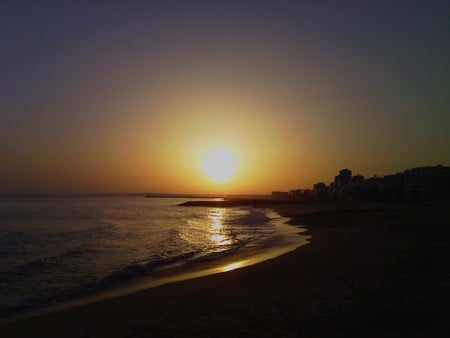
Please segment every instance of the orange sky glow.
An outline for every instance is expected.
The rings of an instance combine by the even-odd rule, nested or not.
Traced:
[[[423,165],[449,165],[450,119],[448,112],[448,72],[449,48],[445,11],[431,5],[428,11],[412,6],[364,4],[344,9],[332,3],[327,7],[290,3],[262,4],[258,7],[227,2],[219,9],[211,5],[167,6],[162,3],[149,8],[145,5],[111,5],[107,12],[103,7],[62,4],[50,8],[37,4],[5,10],[5,28],[1,34],[5,54],[0,65],[2,73],[0,129],[0,194],[21,193],[75,194],[82,193],[202,193],[268,194],[272,191],[308,188],[318,181],[331,182],[340,169],[347,168],[364,176],[383,175]],[[203,155],[210,148],[228,148],[236,159],[236,173],[224,182],[212,180],[202,167]]]

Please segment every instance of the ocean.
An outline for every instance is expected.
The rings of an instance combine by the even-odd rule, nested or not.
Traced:
[[[95,293],[112,286],[152,275],[157,271],[194,262],[210,262],[256,244],[277,234],[277,225],[285,221],[279,215],[266,209],[257,209],[250,207],[216,208],[212,207],[184,207],[177,204],[194,199],[156,198],[145,198],[138,196],[120,196],[114,197],[0,198],[0,318],[20,314]]]

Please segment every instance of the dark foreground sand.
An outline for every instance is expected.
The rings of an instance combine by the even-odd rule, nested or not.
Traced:
[[[450,337],[450,297],[450,202],[388,205],[376,204],[295,204],[274,206],[281,214],[293,217],[291,224],[305,224],[313,237],[311,244],[272,260],[234,271],[166,285],[122,297],[0,326],[0,337],[176,337],[189,336],[230,337],[234,336],[251,337],[269,336],[274,337]]]

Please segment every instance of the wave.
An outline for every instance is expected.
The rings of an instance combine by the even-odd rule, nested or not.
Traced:
[[[232,221],[237,223],[239,225],[261,225],[271,220],[272,219],[266,215],[265,210],[257,209],[255,209],[251,207],[241,207],[240,210],[242,210],[246,211],[246,213],[235,218],[232,218]]]
[[[78,259],[85,256],[94,256],[97,252],[97,250],[93,248],[74,248],[55,255],[50,256],[46,257],[38,258],[34,260],[18,266],[10,271],[4,272],[5,274],[20,275],[32,274],[36,270],[41,270],[47,268],[51,268],[57,266],[62,266],[67,265],[69,260],[74,259]]]
[[[148,276],[157,269],[161,269],[172,266],[176,264],[181,264],[186,261],[195,256],[198,252],[188,252],[176,256],[159,259],[145,263],[128,265],[114,271],[99,280],[86,283],[76,286],[65,288],[59,288],[55,287],[47,289],[44,293],[36,297],[23,298],[19,304],[16,299],[14,305],[8,303],[7,299],[2,300],[4,306],[0,306],[0,318],[11,316],[20,313],[33,310],[60,302],[68,301],[80,297],[86,296],[102,290],[108,287],[122,283],[134,279]],[[40,268],[45,267],[57,260],[61,260],[64,257],[69,257],[90,254],[90,250],[79,249],[75,249],[54,257],[36,260],[21,267],[15,273],[23,272],[33,268]]]
[[[115,271],[109,275],[103,278],[98,284],[100,286],[107,286],[139,277],[143,277],[148,275],[158,269],[182,262],[194,256],[195,256],[196,252],[188,252],[172,257],[164,258],[146,263],[142,264],[134,264],[126,266],[120,269]]]

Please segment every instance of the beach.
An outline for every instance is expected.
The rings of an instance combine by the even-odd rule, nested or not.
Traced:
[[[450,213],[447,202],[381,203],[348,202],[330,203],[265,203],[263,207],[270,207],[285,217],[291,217],[290,224],[304,226],[312,238],[310,243],[282,256],[240,269],[164,285],[120,297],[26,319],[4,323],[0,327],[0,337],[138,337],[165,336],[169,337],[192,336],[228,337],[232,336],[253,337],[259,336],[296,337],[448,337],[447,319],[450,309]],[[254,201],[255,206],[262,206]]]

